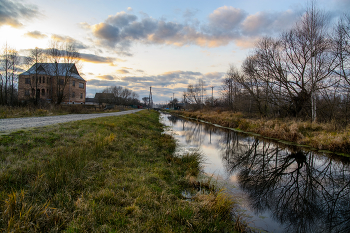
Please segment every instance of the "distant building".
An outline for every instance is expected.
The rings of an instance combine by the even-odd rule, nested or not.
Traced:
[[[95,96],[95,100],[99,105],[103,105],[115,103],[115,98],[113,93],[96,93]]]
[[[80,76],[75,64],[63,63],[36,63],[27,71],[19,75],[18,82],[18,97],[19,101],[33,100],[37,97],[39,100],[44,101],[56,102],[75,104],[81,104],[85,103],[86,91],[86,81]]]

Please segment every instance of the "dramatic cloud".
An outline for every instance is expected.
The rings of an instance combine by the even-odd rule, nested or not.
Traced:
[[[200,72],[184,71],[170,71],[159,75],[153,76],[127,76],[120,78],[124,81],[126,81],[131,83],[133,84],[129,84],[133,86],[136,84],[139,84],[143,86],[155,86],[168,87],[174,85],[182,84],[187,85],[189,82],[189,80],[194,80],[198,78],[201,78],[202,74]]]
[[[88,80],[87,84],[88,88],[97,87],[102,87],[119,86],[124,86],[125,88],[130,83],[122,81],[115,80],[117,81],[102,80],[90,79],[92,80]]]
[[[240,23],[247,15],[247,13],[240,9],[235,8],[231,6],[228,7],[226,6],[216,9],[211,15],[210,13],[209,18],[210,24],[214,27],[226,30],[232,30],[237,28]]]
[[[106,63],[111,65],[115,65],[114,62],[124,62],[126,61],[118,58],[106,57],[104,57],[92,54],[80,53],[80,57],[82,61],[86,62],[95,63]]]
[[[85,45],[81,42],[68,36],[63,36],[55,34],[52,34],[51,37],[52,40],[65,43],[74,44],[77,49],[85,49],[89,47]]]
[[[222,78],[225,74],[226,73],[218,72],[210,72],[205,74],[204,75],[205,79],[209,80],[207,81],[213,80],[217,80]]]
[[[135,15],[129,14],[125,12],[119,12],[115,15],[114,16],[110,16],[106,19],[106,23],[113,25],[117,27],[123,27],[128,25],[132,22],[134,22],[137,18]]]
[[[30,31],[32,32],[28,32],[24,34],[24,36],[33,38],[38,39],[43,39],[47,37],[47,35],[40,33],[42,32],[36,31]]]
[[[259,12],[253,15],[249,15],[242,24],[242,30],[245,35],[258,35],[271,33],[278,32],[285,30],[287,30],[292,27],[301,14],[300,12],[289,10],[286,11],[277,13],[263,12]]]
[[[0,27],[4,25],[9,25],[15,28],[19,28],[23,26],[24,25],[20,22],[24,20],[29,20],[38,16],[41,15],[38,10],[36,6],[32,5],[24,4],[18,1],[15,2],[10,0],[0,0]]]
[[[110,81],[115,79],[117,78],[111,75],[103,75],[101,76],[96,76],[100,79],[106,80],[110,80]]]
[[[245,47],[253,45],[251,43],[244,43],[245,37],[251,37],[248,42],[250,42],[258,36],[277,34],[284,30],[289,29],[300,16],[301,11],[295,10],[289,10],[282,12],[260,12],[250,15],[242,9],[235,8],[231,6],[223,6],[213,11],[208,17],[208,21],[200,23],[197,21],[190,21],[196,12],[188,10],[183,14],[184,18],[184,22],[173,22],[162,19],[155,19],[144,14],[141,20],[133,13],[120,12],[114,15],[110,15],[105,21],[94,25],[90,25],[86,23],[81,23],[81,26],[90,30],[96,39],[96,44],[111,48],[121,53],[125,52],[127,54],[130,47],[134,42],[139,42],[147,44],[162,44],[179,46],[192,45],[197,45],[203,47],[217,47],[226,45],[231,42],[236,42],[236,45]]]

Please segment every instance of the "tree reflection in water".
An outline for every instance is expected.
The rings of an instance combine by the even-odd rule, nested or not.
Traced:
[[[287,226],[286,232],[350,232],[350,194],[349,189],[350,181],[349,164],[342,162],[323,156],[319,156],[312,152],[303,152],[294,147],[294,151],[290,151],[275,144],[257,138],[243,137],[232,131],[228,131],[222,139],[226,146],[222,150],[222,156],[226,169],[230,174],[234,173],[238,174],[238,181],[242,189],[248,193],[251,205],[259,214],[267,209],[273,213],[274,218]]]
[[[184,135],[187,143],[200,145],[204,142],[204,138],[211,138],[212,133],[220,137],[219,143],[216,142],[214,146],[220,151],[223,163],[228,174],[236,174],[240,188],[248,194],[250,204],[257,214],[267,211],[271,213],[274,219],[286,226],[285,232],[350,232],[350,168],[348,160],[343,161],[309,152],[304,152],[296,147],[290,150],[278,144],[262,140],[258,138],[246,137],[229,130],[225,130],[206,124],[198,124],[171,116],[167,118],[174,124],[181,122]]]

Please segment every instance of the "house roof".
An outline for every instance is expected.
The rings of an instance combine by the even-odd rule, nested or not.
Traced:
[[[96,99],[94,98],[85,98],[85,102],[96,102]]]
[[[114,98],[114,94],[112,93],[96,93],[95,95],[95,99],[112,99]]]
[[[74,63],[36,63],[30,68],[26,71],[20,74],[21,75],[33,75],[37,74],[42,75],[48,75],[52,76],[57,74],[55,73],[58,72],[58,76],[64,76],[69,75],[69,76],[80,80],[85,81],[79,74]]]

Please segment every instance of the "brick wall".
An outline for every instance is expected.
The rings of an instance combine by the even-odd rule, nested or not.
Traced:
[[[81,80],[74,78],[70,78],[69,82],[68,82],[64,88],[64,98],[63,102],[68,103],[68,102],[73,103],[71,102],[78,103],[85,103],[86,91],[86,81]],[[44,75],[38,75],[38,82],[37,87],[40,91],[40,99],[45,100],[53,99],[51,98],[56,95],[57,87],[57,83],[56,78]],[[28,100],[32,98],[35,98],[35,94],[33,93],[32,89],[36,89],[35,80],[35,76],[31,75],[32,76],[24,75],[20,75],[18,79],[18,96],[19,100]],[[30,84],[26,83],[26,78],[30,78]],[[26,90],[29,91],[30,96],[24,95],[26,94]],[[83,88],[78,87],[80,82],[83,86]],[[59,78],[64,80],[64,76]],[[72,85],[75,81],[75,86]],[[75,96],[72,96],[74,92]]]

